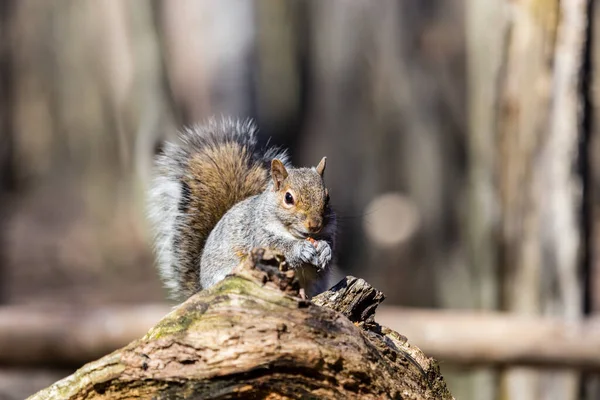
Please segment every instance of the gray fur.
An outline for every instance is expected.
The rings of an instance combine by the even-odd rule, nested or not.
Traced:
[[[173,245],[175,236],[180,229],[178,225],[182,215],[178,208],[182,194],[180,179],[185,172],[181,161],[185,159],[183,149],[171,143],[166,143],[164,155],[157,158],[155,175],[148,193],[147,214],[154,237],[154,248],[160,275],[170,293],[177,292],[177,255]]]
[[[241,262],[235,254],[235,249],[240,249],[247,253],[256,247],[265,247],[280,251],[285,256],[288,264],[300,274],[316,275],[305,288],[308,295],[312,296],[328,288],[329,268],[332,259],[336,224],[335,214],[331,211],[323,230],[316,236],[318,240],[316,249],[306,238],[296,236],[289,231],[290,219],[283,216],[275,193],[271,186],[264,193],[249,198],[235,205],[219,222],[211,233],[205,245],[201,261],[200,276],[202,287],[207,288],[215,284],[226,276]],[[303,169],[303,173],[314,172],[308,169]]]

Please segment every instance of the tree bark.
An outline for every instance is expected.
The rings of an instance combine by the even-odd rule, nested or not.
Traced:
[[[360,279],[348,277],[329,291],[316,297],[310,302],[299,297],[299,284],[292,271],[286,271],[283,258],[257,249],[235,272],[213,288],[201,292],[177,307],[143,337],[127,346],[83,367],[72,375],[33,395],[30,399],[49,399],[200,398],[204,399],[247,398],[312,398],[335,399],[344,398],[453,399],[440,375],[438,363],[407,342],[406,338],[374,321],[375,309],[385,296]]]

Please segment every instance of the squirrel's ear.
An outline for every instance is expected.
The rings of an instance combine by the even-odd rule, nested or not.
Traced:
[[[275,190],[279,190],[283,182],[287,177],[288,173],[284,165],[281,161],[277,159],[273,159],[271,163],[271,173],[274,184]]]
[[[319,174],[319,175],[323,176],[324,171],[326,166],[326,157],[323,157],[319,163],[316,168],[316,170]]]

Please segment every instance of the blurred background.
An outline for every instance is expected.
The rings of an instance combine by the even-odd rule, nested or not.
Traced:
[[[600,310],[599,218],[600,192],[599,95],[595,78],[600,69],[596,22],[600,20],[598,1],[519,0],[289,1],[272,0],[164,1],[1,0],[0,13],[0,399],[20,399],[65,376],[90,359],[65,356],[69,348],[87,346],[99,329],[111,332],[111,309],[150,304],[169,309],[154,267],[143,199],[153,154],[182,127],[217,114],[256,118],[261,138],[290,148],[295,165],[315,165],[323,155],[329,157],[326,178],[333,202],[341,216],[339,266],[342,273],[362,277],[386,294],[387,322],[425,352],[440,359],[445,379],[456,399],[600,399],[600,326],[594,314]],[[81,318],[97,323],[72,332],[89,332],[71,343],[53,328],[59,320],[78,325]],[[441,336],[410,335],[405,329],[416,323],[441,324]],[[142,334],[161,313],[138,315]],[[104,344],[106,349],[119,347],[136,336]],[[481,346],[471,357],[471,340]],[[413,319],[398,310],[416,310]]]

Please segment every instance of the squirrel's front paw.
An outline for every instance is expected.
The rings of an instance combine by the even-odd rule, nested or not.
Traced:
[[[302,262],[308,264],[317,265],[319,260],[318,255],[318,251],[312,243],[308,241],[301,241],[299,251],[299,257]]]
[[[317,254],[318,262],[313,264],[317,267],[317,270],[321,271],[326,269],[332,258],[332,250],[329,244],[325,241],[322,240],[317,242],[316,250]]]

